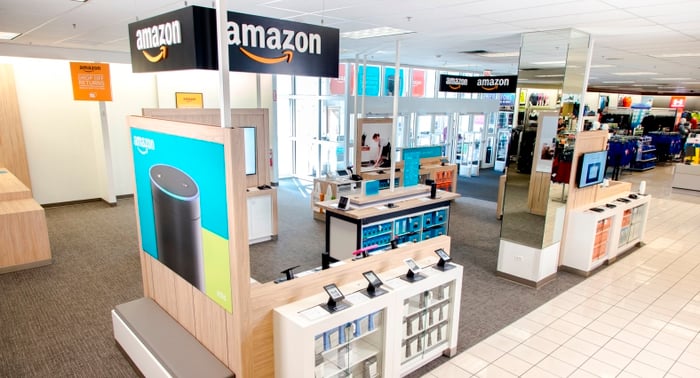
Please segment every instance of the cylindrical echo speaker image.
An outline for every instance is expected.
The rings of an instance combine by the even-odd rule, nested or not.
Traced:
[[[201,291],[205,290],[203,254],[202,246],[200,196],[198,186],[191,177],[184,172],[174,167],[167,165],[155,165],[150,168],[150,176],[158,260],[167,266]]]

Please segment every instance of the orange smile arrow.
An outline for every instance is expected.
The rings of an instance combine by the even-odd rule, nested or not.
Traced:
[[[448,85],[448,87],[454,90],[457,90],[461,88],[461,85]]]
[[[160,48],[160,52],[158,55],[154,56],[150,55],[146,50],[142,51],[142,52],[145,57],[149,62],[156,63],[165,59],[166,59],[167,55],[167,50],[168,50],[167,46],[161,46]]]
[[[289,50],[284,50],[281,56],[272,58],[268,58],[259,56],[252,53],[248,51],[244,48],[240,47],[240,51],[245,55],[251,59],[260,63],[267,64],[273,64],[280,63],[285,61],[289,64],[292,60],[293,56],[293,51]]]

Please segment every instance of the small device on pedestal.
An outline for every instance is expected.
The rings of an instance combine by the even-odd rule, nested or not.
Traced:
[[[385,294],[388,292],[380,287],[383,283],[377,275],[372,271],[368,271],[363,273],[364,278],[368,281],[368,286],[365,293],[367,296],[371,298]]]
[[[409,258],[404,260],[409,269],[405,275],[400,277],[402,279],[408,282],[413,282],[421,280],[426,277],[420,273],[421,269],[417,264],[412,258]]]
[[[324,308],[331,313],[339,311],[349,307],[350,305],[344,301],[345,297],[339,289],[335,284],[330,284],[323,287],[328,294],[329,298],[326,304],[320,305]]]
[[[449,270],[455,267],[453,266],[455,265],[448,263],[451,261],[451,257],[444,251],[445,250],[441,248],[434,251],[438,255],[439,259],[439,260],[436,264],[436,269],[443,271]]]

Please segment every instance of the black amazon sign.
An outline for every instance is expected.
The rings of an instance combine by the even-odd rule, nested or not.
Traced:
[[[507,76],[474,76],[470,77],[449,75],[440,74],[439,91],[446,92],[471,93],[515,93],[517,86],[517,75]]]
[[[338,77],[339,47],[339,30],[331,28],[233,12],[229,12],[225,38],[229,46],[229,70],[256,73],[270,73],[330,77]],[[132,67],[134,72],[152,72],[185,69],[217,69],[216,13],[214,9],[191,6],[183,9],[133,23],[129,25]]]

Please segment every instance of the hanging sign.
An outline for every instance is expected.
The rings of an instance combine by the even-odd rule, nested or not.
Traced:
[[[74,98],[75,100],[96,101],[112,101],[110,78],[109,64],[84,62],[70,62],[70,66]]]
[[[338,77],[339,51],[339,30],[332,28],[233,12],[228,12],[227,38],[229,46],[230,71],[236,71],[262,73],[271,73],[328,77]]]
[[[331,28],[228,11],[225,39],[229,46],[229,70],[256,73],[270,73],[330,77],[338,77],[339,51],[339,30]],[[208,8],[191,6],[183,9],[133,23],[129,25],[132,64],[134,72],[153,72],[186,69],[218,69],[216,29],[216,10]]]
[[[154,72],[190,69],[207,69],[214,70],[218,68],[216,41],[216,15],[213,9],[192,6],[129,24],[129,32],[132,72]]]
[[[440,77],[439,91],[444,92],[471,93],[515,93],[517,86],[517,75],[507,76],[490,76],[470,77],[450,75],[441,74]]]
[[[670,102],[669,104],[669,108],[682,109],[685,107],[686,100],[686,96],[671,96]]]

